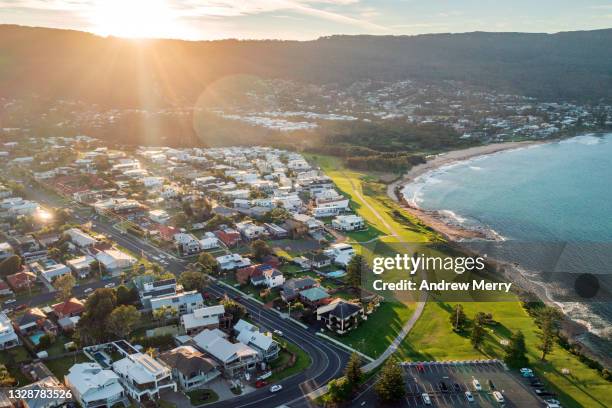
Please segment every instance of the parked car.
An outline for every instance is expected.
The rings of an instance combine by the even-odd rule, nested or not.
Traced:
[[[440,381],[439,383],[439,387],[440,391],[445,393],[449,391],[449,389],[447,385],[444,381]]]
[[[422,396],[423,403],[426,405],[430,405],[432,404],[430,396],[426,393],[422,393],[421,398]]]
[[[277,330],[273,330],[273,332],[276,336],[281,337],[283,337],[283,332],[281,330],[275,329]]]
[[[454,383],[453,386],[453,388],[456,393],[460,393],[461,391],[461,387],[458,383]]]
[[[270,391],[271,393],[275,393],[281,391],[283,387],[279,384],[275,385],[274,384],[271,388],[270,386]]]
[[[491,391],[492,389],[492,391],[495,390],[495,386],[491,379],[488,379],[488,385]]]
[[[89,293],[93,291],[93,288],[89,287],[91,288],[86,288],[84,291],[84,293]]]
[[[521,368],[520,371],[520,373],[522,376],[527,378],[535,376],[534,375],[533,370],[529,368]]]
[[[470,403],[474,402],[474,398],[471,392],[470,391],[466,391],[465,393],[465,397],[468,402]]]
[[[492,394],[495,401],[499,403],[503,403],[505,401],[503,395],[498,391],[494,391]]]
[[[112,282],[107,284],[103,287],[107,288],[111,288],[115,287],[115,283]]]
[[[264,387],[269,384],[264,380],[258,380],[257,382],[256,380],[255,386],[256,388],[260,388]]]
[[[6,301],[5,300],[4,305],[8,305],[16,302],[16,300],[14,299],[10,299]]]
[[[482,387],[479,381],[475,378],[474,378],[472,382],[475,390],[477,391],[481,391],[482,389]]]

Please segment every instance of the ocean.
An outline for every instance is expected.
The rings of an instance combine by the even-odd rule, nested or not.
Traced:
[[[405,199],[423,209],[436,210],[451,222],[470,228],[485,228],[495,232],[505,243],[502,259],[521,264],[534,280],[551,289],[562,279],[573,280],[582,272],[592,273],[603,281],[612,276],[612,133],[601,135],[587,134],[556,142],[535,145],[504,151],[451,164],[422,175],[402,189]],[[609,352],[612,338],[612,298],[606,293],[595,301],[574,296],[553,298],[571,318],[586,325],[592,334],[581,340],[601,352]],[[546,261],[532,259],[547,253]]]

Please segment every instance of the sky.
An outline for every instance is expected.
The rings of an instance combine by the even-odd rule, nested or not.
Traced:
[[[179,38],[193,40],[208,40],[228,38],[308,40],[335,34],[411,35],[415,34],[449,32],[490,31],[551,32],[612,28],[612,0],[0,0],[0,24],[14,24],[83,30],[98,34],[137,38]]]

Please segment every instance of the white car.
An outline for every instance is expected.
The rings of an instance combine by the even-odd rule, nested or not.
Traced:
[[[524,377],[533,377],[534,375],[533,370],[529,368],[521,368],[520,370],[520,374]]]
[[[427,405],[431,405],[431,399],[428,393],[422,393],[421,396],[424,404]]]
[[[4,302],[5,305],[11,304],[16,302],[16,300],[14,299],[10,299]]]
[[[480,383],[477,379],[474,378],[472,382],[475,390],[477,391],[481,391],[482,389],[482,387]]]
[[[273,385],[270,389],[270,391],[271,393],[275,393],[281,391],[283,387],[279,384],[275,385]]]
[[[279,337],[283,337],[283,332],[279,330],[273,330],[273,333]]]
[[[107,288],[111,288],[115,287],[115,283],[111,283],[113,282],[110,283],[105,285],[104,287]]]
[[[466,399],[469,403],[474,402],[474,398],[471,392],[470,391],[466,391],[465,393],[465,397]]]
[[[84,290],[83,293],[86,293],[93,292],[93,288],[88,288]]]
[[[498,403],[502,403],[505,401],[503,395],[498,391],[494,391],[492,394],[494,398]]]

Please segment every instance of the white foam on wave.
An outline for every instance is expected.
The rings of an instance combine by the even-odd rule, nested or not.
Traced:
[[[572,138],[563,140],[558,143],[560,144],[580,144],[590,146],[599,144],[603,142],[603,139],[592,134],[588,134],[584,135],[578,136]]]
[[[470,169],[476,171],[481,171],[482,169],[482,167],[474,166],[469,166]]]

